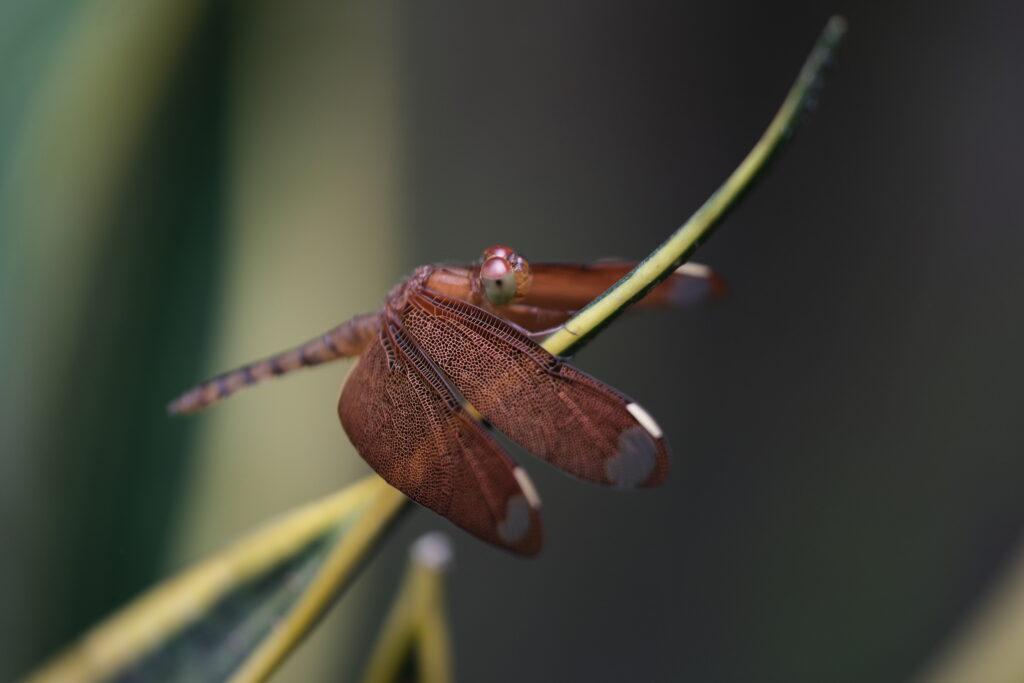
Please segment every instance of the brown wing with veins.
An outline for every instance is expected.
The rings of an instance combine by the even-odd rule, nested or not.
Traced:
[[[566,472],[587,481],[624,487],[651,486],[663,481],[669,470],[667,445],[657,424],[640,406],[608,386],[566,364],[502,320],[484,310],[460,300],[424,289],[413,292],[402,315],[403,325],[415,341],[478,411],[492,424],[522,446]]]
[[[338,406],[340,421],[359,453],[384,479],[417,502],[437,512],[482,539],[521,554],[532,555],[540,550],[542,535],[537,496],[525,473],[463,407],[439,374],[397,323],[384,321],[380,337],[366,349],[343,387]]]
[[[531,275],[529,288],[523,296],[510,305],[494,307],[502,317],[532,332],[547,331],[560,325],[612,286],[638,264],[632,262],[599,262],[591,264],[579,263],[535,263],[530,266]],[[653,289],[635,305],[642,308],[664,308],[693,306],[722,296],[726,290],[724,280],[709,268],[699,264],[687,263]]]
[[[636,262],[598,262],[590,264],[542,262],[530,264],[531,281],[529,289],[521,300],[522,304],[536,307],[569,310],[578,310],[607,290],[636,266]],[[679,268],[665,280],[652,289],[637,305],[645,307],[669,307],[693,305],[712,299],[725,293],[725,282],[707,266],[689,262]]]

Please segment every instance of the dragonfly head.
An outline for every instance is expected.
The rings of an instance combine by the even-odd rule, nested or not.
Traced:
[[[525,294],[529,284],[530,275],[528,261],[509,247],[497,245],[484,250],[479,272],[480,281],[487,300],[493,305],[505,305]]]

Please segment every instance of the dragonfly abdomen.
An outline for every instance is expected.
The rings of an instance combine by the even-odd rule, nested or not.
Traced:
[[[167,409],[170,414],[184,414],[197,412],[243,388],[303,367],[315,365],[340,358],[358,355],[379,330],[379,315],[374,313],[357,316],[318,337],[299,346],[217,376],[187,391],[169,403]]]

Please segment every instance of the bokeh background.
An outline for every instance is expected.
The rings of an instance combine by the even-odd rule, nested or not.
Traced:
[[[580,354],[576,364],[640,400],[661,422],[674,446],[674,475],[661,489],[625,495],[574,482],[520,452],[545,501],[546,549],[527,562],[482,545],[421,509],[403,521],[325,623],[279,675],[279,680],[347,680],[357,671],[401,571],[409,541],[428,528],[451,530],[458,554],[450,594],[458,674],[466,681],[901,681],[956,668],[943,662],[967,622],[1014,575],[1023,524],[1024,253],[1022,7],[1019,3],[844,2],[506,3],[201,2],[197,0],[8,0],[0,8],[0,674],[9,681],[139,591],[276,514],[343,486],[366,470],[336,422],[335,404],[344,362],[263,387],[193,419],[168,419],[163,405],[179,391],[214,372],[303,340],[380,303],[391,284],[420,262],[471,260],[490,243],[508,243],[536,261],[643,256],[690,214],[745,154],[770,119],[829,13],[846,14],[851,32],[819,105],[795,143],[697,256],[730,279],[730,299],[704,309],[625,316]],[[990,638],[1024,639],[1024,621]]]

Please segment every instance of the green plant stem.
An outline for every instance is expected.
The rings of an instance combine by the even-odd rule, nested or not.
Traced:
[[[322,568],[300,597],[296,604],[275,628],[273,632],[231,679],[232,683],[247,683],[265,680],[312,629],[366,560],[375,544],[402,509],[408,505],[409,499],[374,474],[367,479],[377,479],[382,483],[368,507],[353,527],[343,534],[328,556]]]
[[[322,500],[302,506],[206,560],[155,586],[94,627],[76,642],[30,675],[24,683],[49,683],[102,681],[117,677],[141,658],[170,641],[238,586],[256,578],[300,552],[316,539],[346,524],[353,525],[341,537],[324,564],[331,572],[321,571],[314,583],[326,576],[336,583],[351,576],[361,557],[408,500],[376,475],[371,475]],[[260,646],[249,660],[271,661],[284,645],[293,646],[296,639],[294,624],[311,622],[310,611],[294,607],[275,631],[279,635]],[[307,600],[318,587],[312,583],[299,600]],[[336,557],[343,551],[348,562],[339,568]]]
[[[415,657],[419,679],[425,683],[446,683],[452,680],[451,648],[444,596],[444,574],[449,564],[451,551],[448,541],[435,532],[420,539],[414,547],[408,570],[371,653],[362,678],[363,683],[395,683],[411,654]],[[443,546],[444,559],[438,560],[438,551],[422,552],[427,544]]]
[[[578,349],[625,310],[632,303],[638,300],[685,262],[742,197],[764,170],[785,141],[791,138],[801,113],[806,109],[827,65],[841,41],[846,29],[844,18],[834,16],[828,22],[779,110],[760,139],[743,161],[711,197],[678,229],[660,246],[615,285],[589,304],[544,341],[543,346],[554,354],[565,355]]]

